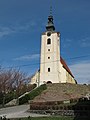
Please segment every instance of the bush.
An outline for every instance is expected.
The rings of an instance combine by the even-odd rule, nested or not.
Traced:
[[[4,94],[0,93],[0,104],[2,104],[3,100],[3,95]]]
[[[12,92],[5,95],[5,103],[7,103],[12,100],[13,100],[14,96],[14,93]]]
[[[14,97],[14,93],[12,92],[5,94],[5,104],[12,100]],[[4,103],[3,102],[3,97],[4,97],[3,93],[0,93],[0,104]]]
[[[45,88],[46,90],[47,88],[46,84],[44,84],[39,87],[33,90],[28,94],[27,94],[19,99],[19,103],[20,105],[28,102],[28,100],[32,100],[33,99],[37,96],[41,94],[43,90],[44,92]]]

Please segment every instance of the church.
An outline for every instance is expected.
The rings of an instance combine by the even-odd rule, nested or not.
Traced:
[[[53,21],[53,17],[54,16],[50,15],[48,17],[48,22],[46,26],[46,30],[43,34],[42,32],[41,39],[41,45],[40,62],[40,69],[32,76],[30,84],[37,84],[37,86],[39,86],[43,84],[50,83],[69,83],[76,84],[76,80],[75,80],[73,75],[63,58],[61,57],[60,52],[61,52],[60,49],[60,32],[56,32],[55,29],[55,27]]]

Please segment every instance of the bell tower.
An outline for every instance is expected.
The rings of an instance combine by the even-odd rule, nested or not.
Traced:
[[[46,25],[46,31],[41,34],[41,45],[40,62],[40,67],[39,71],[37,71],[31,79],[31,84],[37,84],[37,86],[39,86],[43,84],[50,83],[71,83],[76,84],[77,82],[74,78],[73,74],[72,73],[64,60],[60,55],[60,41],[61,41],[60,37],[60,33],[55,30],[54,22],[52,13],[52,6],[50,9],[50,15],[48,17],[48,21]]]
[[[55,27],[53,21],[53,17],[51,12],[50,10],[50,15],[48,17],[48,22],[46,26],[46,32],[42,33],[41,38],[41,48],[40,63],[40,78],[39,85],[49,82],[54,83],[58,83],[62,82],[60,80],[61,67],[60,60],[60,33],[55,31]]]

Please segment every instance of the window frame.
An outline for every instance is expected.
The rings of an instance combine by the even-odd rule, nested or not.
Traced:
[[[50,72],[50,68],[48,68],[48,72]]]
[[[50,45],[51,43],[51,39],[49,37],[47,40],[47,45]]]
[[[47,58],[50,59],[50,57]]]

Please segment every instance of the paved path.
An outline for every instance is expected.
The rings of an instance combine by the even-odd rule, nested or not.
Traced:
[[[28,112],[26,111],[29,109],[29,105],[22,105],[18,106],[10,107],[0,109],[0,117],[3,116],[1,117],[6,116],[6,118],[18,118],[31,116],[32,117],[45,116],[45,115],[36,114]]]

